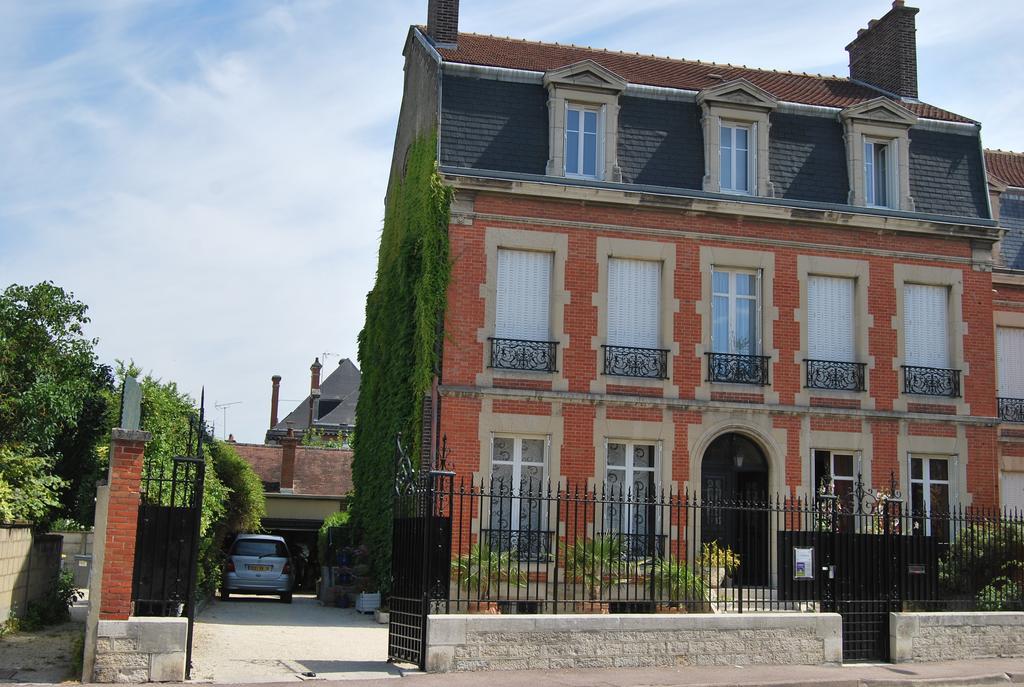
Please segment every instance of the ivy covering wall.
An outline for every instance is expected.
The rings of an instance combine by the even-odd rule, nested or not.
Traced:
[[[408,150],[404,177],[393,182],[387,197],[375,285],[367,297],[366,320],[358,341],[361,376],[353,466],[354,493],[353,514],[371,554],[373,573],[381,591],[387,593],[390,581],[391,517],[396,434],[401,432],[415,464],[419,459],[423,396],[431,389],[432,378],[439,365],[439,342],[450,270],[447,233],[451,190],[444,186],[436,170],[436,133],[419,138]]]

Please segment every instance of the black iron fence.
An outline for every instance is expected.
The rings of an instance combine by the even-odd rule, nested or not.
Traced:
[[[524,483],[514,490],[501,483],[477,483],[445,474],[432,480],[429,505],[417,515],[444,523],[431,529],[431,551],[446,552],[424,571],[423,588],[430,590],[431,613],[576,613],[805,611],[834,610],[862,622],[882,623],[887,612],[902,610],[1024,610],[1024,516],[995,509],[959,508],[945,512],[917,510],[885,493],[838,496],[823,495],[810,500],[781,497],[769,500],[711,500],[683,492],[636,493],[608,488]],[[873,647],[864,647],[864,656],[879,657]],[[851,643],[862,625],[849,627]],[[878,632],[861,632],[877,642]]]

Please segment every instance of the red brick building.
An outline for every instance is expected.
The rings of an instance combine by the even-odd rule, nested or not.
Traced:
[[[437,130],[439,173],[454,192],[449,233],[452,267],[432,435],[434,447],[444,435],[458,472],[481,479],[625,484],[636,490],[664,489],[755,498],[811,494],[827,479],[845,496],[857,484],[888,491],[891,478],[916,510],[1000,504],[1000,471],[1024,471],[1024,435],[999,422],[995,322],[1024,328],[1024,278],[1001,269],[992,256],[1002,233],[992,214],[978,123],[918,100],[914,10],[899,0],[849,44],[852,78],[812,76],[458,32],[458,1],[431,4],[428,26],[411,28],[406,47],[406,82],[392,175],[416,137]]]

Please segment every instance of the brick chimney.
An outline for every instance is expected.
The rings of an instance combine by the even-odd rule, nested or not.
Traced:
[[[293,429],[289,426],[286,436],[282,437],[281,442],[282,458],[280,480],[280,493],[293,493],[294,485],[294,477],[296,453],[296,449],[299,439],[294,434]]]
[[[850,58],[850,79],[866,83],[901,97],[917,99],[918,93],[915,16],[920,9],[905,6],[904,0],[894,0],[890,11],[879,19],[870,21],[867,29],[860,29],[856,37],[846,48]]]
[[[320,378],[322,366],[317,356],[311,366],[311,376],[310,395],[309,410],[308,427],[312,429],[314,421],[318,416],[318,407],[320,395]]]
[[[428,0],[427,34],[436,45],[441,45],[445,47],[456,47],[458,39],[458,28],[459,0]]]
[[[273,375],[271,379],[272,383],[271,408],[270,417],[270,428],[275,427],[278,423],[278,415],[279,399],[281,376],[279,375]]]

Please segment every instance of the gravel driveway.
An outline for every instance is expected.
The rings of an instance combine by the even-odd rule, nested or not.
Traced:
[[[376,623],[371,615],[358,614],[354,610],[320,606],[314,596],[296,595],[292,604],[283,604],[275,598],[234,595],[228,602],[216,601],[204,609],[196,621],[193,651],[193,680],[233,683],[299,681],[301,673],[312,672],[319,678],[336,679],[398,677],[399,671],[386,662],[387,648],[387,626]]]

